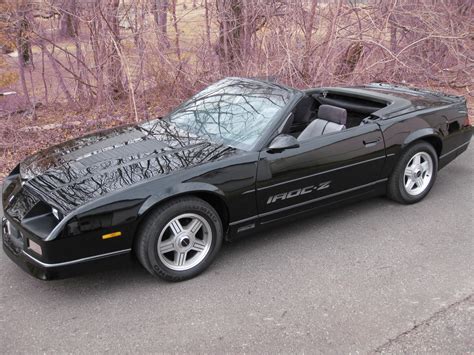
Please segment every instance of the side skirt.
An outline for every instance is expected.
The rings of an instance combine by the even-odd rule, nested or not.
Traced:
[[[386,191],[386,183],[388,179],[383,179],[361,187],[344,191],[318,199],[304,203],[303,205],[310,204],[303,209],[298,207],[298,203],[291,212],[291,206],[287,208],[284,214],[280,213],[275,213],[275,218],[262,220],[262,218],[269,215],[269,213],[255,216],[242,220],[230,223],[229,228],[229,232],[226,237],[226,240],[231,241],[253,234],[257,232],[290,220],[294,221],[298,218],[302,218],[313,215],[319,212],[339,207],[377,196],[385,195]]]

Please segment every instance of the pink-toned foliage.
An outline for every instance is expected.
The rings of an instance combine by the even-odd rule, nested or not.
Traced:
[[[7,35],[17,43],[20,54],[15,63],[21,79],[15,88],[21,93],[26,110],[24,114],[2,115],[0,130],[3,141],[0,152],[3,156],[0,175],[22,156],[45,145],[94,129],[121,123],[142,120],[167,111],[173,106],[210,83],[226,76],[267,77],[282,83],[301,88],[325,85],[351,85],[378,81],[427,87],[464,94],[469,98],[472,94],[474,58],[474,8],[471,0],[326,0],[183,0],[77,0],[7,1]],[[40,127],[47,123],[60,123],[47,131]],[[24,129],[29,125],[39,126],[37,130]],[[30,62],[25,62],[23,54],[32,56]],[[56,115],[59,106],[62,114]]]

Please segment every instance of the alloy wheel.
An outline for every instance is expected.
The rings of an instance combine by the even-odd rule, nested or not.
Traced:
[[[414,196],[418,196],[426,190],[430,184],[433,174],[433,162],[431,157],[428,153],[424,152],[418,152],[411,158],[406,166],[404,171],[403,182],[405,190],[409,195]]]
[[[160,234],[157,245],[157,250],[159,258],[164,265],[173,270],[180,271],[189,270],[201,262],[209,252],[212,242],[212,231],[210,225],[205,218],[197,214],[191,213],[188,213],[179,215],[166,224]]]

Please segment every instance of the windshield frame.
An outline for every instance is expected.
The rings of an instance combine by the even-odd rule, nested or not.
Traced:
[[[239,148],[235,148],[245,151],[260,151],[267,143],[274,133],[285,119],[296,103],[303,94],[301,91],[288,87],[282,85],[261,80],[243,78],[233,77],[229,77],[216,82],[211,85],[215,85],[219,83],[225,83],[226,80],[231,84],[235,84],[236,81],[240,81],[244,83],[256,83],[264,87],[272,87],[286,92],[289,94],[288,101],[275,116],[272,121],[264,130],[261,135],[253,144],[249,149]],[[174,124],[168,120],[172,115],[181,110],[192,102],[192,101],[200,98],[202,93],[206,91],[208,86],[178,106],[162,118],[162,120],[169,124]],[[205,139],[209,139],[209,137],[205,137]],[[203,138],[203,135],[198,137]]]

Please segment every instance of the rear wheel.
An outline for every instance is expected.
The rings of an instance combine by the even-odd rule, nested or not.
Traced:
[[[403,152],[395,168],[390,177],[388,187],[388,196],[395,201],[406,204],[416,203],[423,199],[429,192],[435,181],[438,168],[438,161],[436,152],[432,146],[426,142],[420,142],[413,145]]]
[[[194,277],[205,270],[210,264],[218,252],[222,244],[223,236],[222,224],[218,214],[213,207],[203,200],[192,197],[182,197],[168,202],[158,208],[145,220],[138,233],[135,245],[135,251],[140,262],[151,274],[170,281],[180,281]]]

